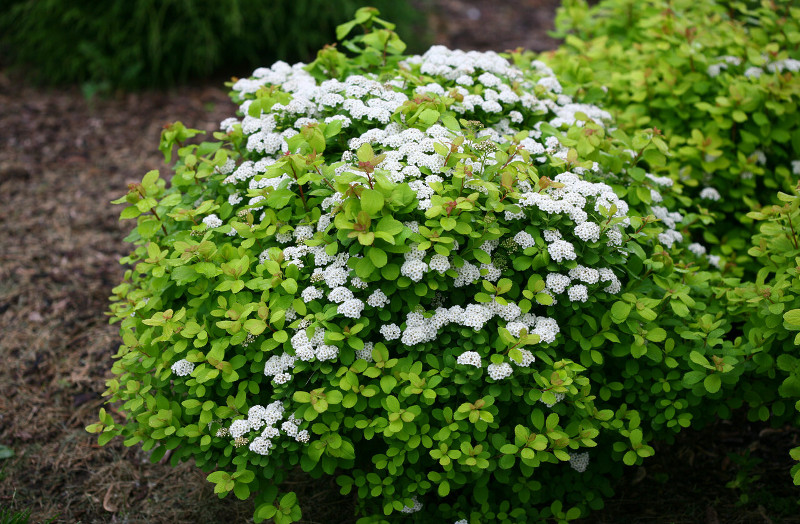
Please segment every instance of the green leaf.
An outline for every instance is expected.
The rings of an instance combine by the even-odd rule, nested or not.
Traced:
[[[397,380],[393,376],[388,375],[381,377],[380,384],[381,389],[385,394],[389,394],[397,384]]]
[[[793,309],[784,313],[783,317],[785,322],[791,326],[800,326],[800,309]]]
[[[721,380],[719,374],[711,374],[704,379],[703,384],[706,390],[710,393],[715,393],[720,390],[721,384]]]
[[[441,119],[444,126],[452,131],[459,132],[461,131],[461,127],[458,122],[456,118],[451,114],[446,114],[441,116]]]
[[[625,302],[619,301],[612,305],[611,310],[612,319],[617,323],[621,323],[626,320],[631,310],[631,305]]]
[[[387,256],[385,252],[381,249],[376,247],[369,247],[367,250],[367,255],[373,263],[375,267],[380,268],[384,267],[387,263]]]
[[[691,351],[689,357],[691,361],[699,365],[709,369],[715,369],[710,363],[706,357],[697,351]]]
[[[311,397],[310,393],[303,391],[296,391],[293,395],[293,400],[300,403],[309,403],[311,399]]]
[[[374,152],[370,143],[363,143],[359,148],[356,153],[357,153],[357,157],[359,161],[363,162],[367,162],[371,161],[374,157]]]
[[[236,483],[233,490],[235,496],[240,500],[247,500],[250,495],[250,490],[247,484]]]
[[[418,118],[420,121],[429,126],[433,125],[433,124],[439,120],[440,114],[438,111],[431,109],[426,109],[421,112]]]
[[[682,318],[688,317],[690,312],[688,307],[682,302],[678,300],[671,300],[670,305],[675,314]]]
[[[453,230],[457,226],[457,222],[454,218],[450,217],[445,217],[441,219],[441,225],[444,230],[449,231]]]
[[[635,464],[637,460],[637,456],[635,452],[631,450],[628,450],[623,457],[623,461],[625,465],[631,466]]]
[[[450,485],[448,481],[444,480],[439,484],[437,492],[440,497],[446,497],[450,492]]]
[[[648,330],[646,336],[647,339],[653,342],[661,342],[665,340],[666,336],[666,331],[662,328],[658,327],[653,329]]]
[[[244,329],[249,333],[255,336],[260,335],[266,329],[267,325],[263,320],[259,319],[248,319],[244,324]]]
[[[378,222],[375,228],[376,231],[383,232],[388,234],[394,237],[402,231],[404,227],[403,223],[387,215],[382,217]]]
[[[400,412],[400,405],[398,399],[392,395],[388,395],[385,399],[387,409],[391,412]]]
[[[289,278],[280,283],[282,288],[291,294],[295,294],[297,290],[298,286],[296,280],[292,278]]]
[[[500,448],[500,452],[504,454],[514,454],[518,452],[519,448],[516,446],[512,444],[505,444]]]
[[[120,215],[120,219],[129,219],[137,217],[143,213],[134,205],[127,207],[122,211]]]
[[[364,189],[361,194],[361,206],[362,210],[374,216],[384,207],[384,199],[383,194],[378,191],[371,189]]]

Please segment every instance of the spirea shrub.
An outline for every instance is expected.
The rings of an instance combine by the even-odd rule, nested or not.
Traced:
[[[790,191],[800,171],[800,119],[797,112],[800,99],[800,8],[791,1],[721,2],[710,0],[645,1],[604,0],[591,7],[583,0],[567,0],[559,10],[556,26],[567,41],[557,52],[545,54],[544,60],[571,86],[570,94],[579,91],[611,113],[620,127],[627,130],[653,125],[664,132],[673,157],[668,170],[681,179],[694,202],[693,208],[717,214],[716,226],[703,231],[702,241],[713,245],[713,254],[722,256],[729,272],[756,271],[746,254],[750,236],[755,233],[747,214],[754,206],[772,204],[776,190]]]
[[[221,496],[256,497],[256,521],[292,522],[301,518],[297,498],[279,487],[290,469],[335,477],[343,495],[356,494],[362,523],[404,518],[417,522],[527,522],[575,520],[611,494],[609,477],[653,454],[652,442],[713,414],[713,402],[736,383],[734,345],[720,341],[723,309],[712,300],[709,267],[715,263],[685,234],[712,219],[687,211],[679,182],[654,172],[665,160],[666,146],[656,130],[628,133],[614,128],[607,112],[566,95],[550,68],[521,54],[469,53],[434,47],[421,56],[403,56],[405,45],[374,10],[364,9],[337,31],[340,40],[357,27],[361,34],[342,44],[351,56],[326,46],[311,65],[276,63],[230,85],[240,113],[223,121],[213,141],[189,144],[197,132],[177,122],[163,131],[161,149],[169,162],[178,146],[170,187],[152,170],[122,198],[122,218],[136,219],[125,281],[114,289],[112,312],[124,338],[106,392],[126,418],[118,421],[105,411],[89,430],[100,434],[101,444],[118,435],[150,452],[152,460],[195,461]]]
[[[584,1],[565,2],[557,23],[567,45],[543,57],[565,82],[568,92],[596,102],[615,116],[616,124],[628,131],[642,125],[654,125],[663,130],[672,156],[664,169],[683,184],[679,191],[692,199],[683,205],[705,221],[711,214],[717,219],[702,230],[687,231],[693,242],[688,248],[697,254],[703,253],[721,272],[709,271],[707,284],[715,289],[716,299],[703,302],[711,316],[703,315],[713,350],[703,349],[689,354],[694,365],[682,373],[684,386],[714,388],[719,377],[726,395],[706,397],[702,404],[724,418],[743,406],[750,420],[770,421],[774,425],[799,422],[791,406],[795,354],[781,316],[792,307],[790,289],[794,249],[789,192],[793,192],[800,169],[800,130],[796,116],[800,87],[798,43],[800,39],[800,11],[790,2],[635,2],[607,0],[590,9]],[[698,336],[690,330],[680,336]],[[695,411],[695,419],[706,417]]]

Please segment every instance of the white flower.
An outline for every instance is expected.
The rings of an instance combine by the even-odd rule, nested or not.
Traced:
[[[561,274],[555,273],[549,273],[546,278],[545,282],[548,289],[557,294],[563,293],[567,286],[571,283],[571,279],[567,276]]]
[[[548,245],[548,251],[552,260],[559,262],[563,260],[574,260],[577,256],[571,243],[563,240],[557,240]]]
[[[435,254],[431,259],[428,264],[431,270],[435,270],[441,274],[447,271],[451,266],[448,258],[439,254]]]
[[[525,231],[519,231],[513,238],[514,242],[524,249],[535,245],[535,240],[532,235],[531,235]]]
[[[222,226],[223,222],[216,214],[212,214],[205,217],[202,222],[210,229],[216,228]]]
[[[589,452],[584,452],[582,453],[570,453],[569,463],[572,468],[577,471],[581,473],[585,471],[588,465],[589,461]]]
[[[490,364],[487,368],[487,372],[490,378],[494,380],[502,380],[508,377],[513,373],[513,369],[511,367],[509,363],[504,362],[500,364]]]
[[[457,364],[464,365],[469,365],[473,366],[477,368],[481,367],[481,360],[480,356],[477,352],[471,351],[466,351],[460,355],[457,359]]]
[[[586,302],[588,299],[588,291],[585,285],[580,284],[571,286],[567,291],[568,296],[570,301],[575,302],[579,301],[582,302]]]
[[[321,298],[323,296],[323,292],[317,288],[313,286],[309,286],[301,292],[301,297],[305,303]]]
[[[551,243],[556,241],[562,238],[560,231],[556,230],[546,230],[542,232],[546,242]]]
[[[388,297],[384,294],[382,290],[377,289],[368,297],[367,301],[367,305],[372,306],[370,307],[380,308],[384,307],[390,303]]]
[[[762,69],[758,67],[754,66],[750,67],[744,71],[744,76],[750,78],[758,78],[763,74],[763,70]]]
[[[601,230],[599,225],[595,223],[591,222],[583,222],[576,227],[574,231],[575,235],[584,241],[589,242],[587,241],[596,242],[599,240]]]
[[[592,268],[589,268],[579,264],[579,265],[572,269],[568,273],[570,278],[579,280],[588,284],[592,284],[597,283],[600,277],[600,272]]]
[[[705,187],[700,193],[699,195],[701,199],[705,199],[715,201],[721,200],[721,195],[715,188],[711,187]]]
[[[369,362],[373,361],[372,352],[374,348],[374,343],[370,342],[365,342],[364,347],[360,350],[356,350],[356,358],[365,360]]]
[[[424,274],[428,269],[428,265],[421,260],[413,258],[406,260],[403,264],[400,269],[401,274],[418,283],[423,278]]]
[[[338,286],[328,293],[328,300],[335,303],[342,303],[353,298],[353,293],[348,289],[342,286]]]
[[[417,512],[421,510],[423,506],[417,499],[416,495],[415,497],[412,497],[413,505],[410,507],[405,505],[400,511],[408,514]]]
[[[364,308],[364,303],[358,299],[352,298],[345,301],[337,307],[337,312],[345,317],[357,319],[361,317],[361,314]]]
[[[698,243],[692,243],[686,248],[697,256],[701,256],[705,254],[706,252],[706,248],[702,245]]]
[[[536,322],[532,331],[531,334],[539,335],[540,339],[540,342],[548,344],[554,342],[560,330],[556,320],[546,317],[537,317]]]
[[[532,353],[528,350],[523,348],[524,349],[519,349],[520,353],[522,354],[522,358],[521,362],[518,362],[511,357],[511,362],[518,366],[523,367],[528,367],[536,360]]]
[[[251,427],[250,423],[246,420],[239,419],[233,422],[229,428],[230,435],[234,438],[238,438],[251,431]]]
[[[250,443],[249,448],[251,451],[260,455],[267,455],[273,446],[272,442],[268,439],[263,437],[257,437]]]
[[[395,324],[388,324],[381,326],[380,331],[381,335],[388,341],[398,339],[401,335],[401,331],[399,327]]]
[[[550,403],[544,402],[541,398],[540,401],[542,402],[549,408],[550,408],[557,403],[561,401],[565,397],[564,393],[556,393],[554,394],[555,398],[555,402],[554,403]]]
[[[173,364],[171,367],[173,373],[179,376],[186,376],[192,373],[193,369],[194,371],[195,364],[185,359],[181,359]]]

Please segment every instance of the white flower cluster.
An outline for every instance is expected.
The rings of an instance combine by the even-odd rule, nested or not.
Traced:
[[[335,359],[339,353],[339,349],[336,345],[324,344],[325,332],[324,328],[317,326],[314,330],[312,337],[309,338],[306,328],[298,328],[294,335],[290,339],[291,346],[295,353],[295,358],[307,362],[315,359],[319,361],[326,361]],[[275,357],[273,356],[267,363],[268,365]],[[264,374],[268,374],[266,368]],[[291,365],[293,367],[294,359]]]
[[[325,155],[335,178],[347,173],[352,188],[371,186],[354,151],[368,143],[383,157],[376,168],[393,183],[407,183],[415,195],[418,211],[430,209],[455,172],[446,164],[442,146],[460,154],[481,150],[478,160],[465,155],[457,160],[470,174],[466,181],[471,192],[488,194],[484,171],[498,162],[495,151],[506,144],[509,136],[525,130],[529,134],[518,143],[541,164],[550,156],[565,160],[569,150],[554,137],[543,138],[540,123],[526,129],[525,121],[547,121],[555,127],[584,124],[575,117],[581,112],[602,126],[611,116],[595,106],[577,104],[564,94],[552,71],[540,62],[532,62],[533,74],[524,73],[495,53],[459,52],[436,46],[422,56],[408,58],[405,65],[435,81],[409,90],[406,78],[380,79],[366,74],[318,83],[300,64],[291,66],[282,62],[255,71],[252,78],[239,80],[232,87],[239,95],[242,118],[225,120],[220,126],[228,133],[240,127],[252,160],[231,162],[217,167],[235,212],[265,206],[270,191],[296,187],[296,180],[272,167],[284,153],[290,153],[288,140],[308,126],[337,121],[350,130],[347,148],[339,157]],[[315,312],[320,306],[331,313],[326,322],[348,322],[367,316],[372,320],[362,334],[408,346],[432,342],[446,326],[479,330],[504,324],[515,337],[524,331],[538,336],[541,344],[554,344],[560,330],[555,319],[523,313],[514,302],[467,303],[447,307],[443,293],[432,311],[397,312],[379,283],[357,278],[353,269],[359,256],[340,249],[338,254],[329,255],[320,239],[336,235],[333,217],[346,205],[351,193],[320,184],[312,189],[320,196],[322,215],[298,224],[280,222],[274,238],[285,260],[311,279],[298,296]],[[610,186],[581,178],[590,169],[576,168],[553,178],[556,183],[540,191],[532,181],[520,180],[507,202],[506,219],[521,221],[511,236],[486,241],[478,247],[493,259],[488,264],[459,256],[460,245],[453,243],[450,257],[410,246],[399,269],[401,277],[417,282],[446,275],[458,289],[484,281],[497,282],[506,270],[506,252],[495,253],[500,245],[509,250],[541,247],[555,263],[574,265],[584,250],[582,243],[599,244],[622,251],[623,230],[629,226],[627,202],[619,199]],[[493,126],[479,131],[480,142],[436,123],[421,131],[390,119],[411,97],[458,94],[451,108],[466,119],[486,121],[487,114],[502,113],[509,116]],[[295,331],[290,340],[291,350],[270,356],[263,371],[277,386],[291,381],[295,361],[328,361],[338,358],[340,348],[325,342],[325,330],[317,323],[300,319],[292,308],[285,317]],[[622,285],[611,269],[578,266],[547,275],[545,292],[553,297],[564,294],[572,303],[587,302],[595,287],[617,294]],[[252,95],[263,87],[275,88],[289,97],[259,114],[251,113]],[[535,360],[531,352],[522,349],[522,361],[488,365],[488,377],[499,381],[512,375],[515,367],[529,367]],[[543,231],[544,245],[525,219],[532,214],[546,214],[550,229]],[[466,351],[457,358],[457,364],[482,367],[480,352]],[[357,359],[372,360],[372,341],[356,352]],[[405,233],[420,233],[420,222],[407,220]],[[215,214],[203,220],[209,228],[223,225]],[[655,184],[669,186],[672,179],[649,176]],[[619,222],[606,227],[606,218],[619,218]],[[262,264],[270,258],[266,249],[259,258]],[[556,226],[561,220],[571,225],[559,231]],[[381,321],[375,324],[372,316],[380,313]]]
[[[293,375],[288,370],[294,367],[296,357],[287,353],[284,353],[279,356],[274,354],[265,364],[264,374],[269,377],[273,378],[274,383],[279,384],[284,384],[290,381]]]
[[[460,355],[457,359],[457,364],[462,365],[469,365],[473,366],[477,368],[482,367],[481,357],[477,352],[473,351],[466,351]]]
[[[535,246],[535,240],[533,236],[525,231],[520,231],[513,237],[513,241],[523,249]]]
[[[172,372],[178,376],[182,377],[191,374],[195,367],[195,364],[185,359],[181,359],[173,364],[171,367]]]
[[[216,228],[222,226],[223,222],[216,214],[212,214],[205,217],[202,222],[210,229]]]
[[[713,187],[706,187],[702,189],[699,195],[701,199],[716,201],[720,201],[721,197],[720,193]]]
[[[513,371],[509,363],[504,362],[500,364],[489,364],[487,368],[487,372],[490,378],[497,381],[502,380],[512,375]]]
[[[581,284],[570,286],[570,288],[567,291],[570,302],[586,302],[588,299],[588,292],[587,287]]]
[[[668,249],[672,247],[675,242],[679,242],[683,240],[683,235],[675,229],[677,224],[683,220],[683,216],[677,212],[670,212],[667,208],[660,206],[652,206],[651,210],[654,216],[661,221],[667,229],[658,235],[659,241]]]
[[[766,65],[768,71],[781,73],[785,71],[795,72],[800,72],[800,60],[788,58],[781,60],[774,61]]]
[[[365,360],[368,362],[373,362],[372,352],[374,348],[374,342],[365,342],[363,348],[356,351],[356,358]]]
[[[413,505],[410,507],[405,505],[400,511],[407,514],[415,513],[421,510],[423,506],[423,504],[419,502],[416,496],[411,498]]]
[[[295,418],[293,414],[289,416],[287,420],[282,423],[279,430],[276,426],[283,418],[285,410],[281,401],[276,401],[266,406],[254,405],[248,411],[247,418],[233,421],[228,428],[221,428],[217,433],[218,437],[229,436],[239,441],[252,432],[257,432],[261,433],[250,441],[249,449],[255,453],[266,456],[275,445],[273,440],[283,433],[299,442],[308,442],[308,430],[297,430],[303,421]]]
[[[697,256],[702,256],[706,254],[706,247],[698,243],[692,243],[688,245],[688,250]]]
[[[575,470],[581,473],[585,472],[586,468],[588,467],[589,461],[589,452],[583,452],[581,453],[569,453],[570,458],[569,459],[570,466]]]

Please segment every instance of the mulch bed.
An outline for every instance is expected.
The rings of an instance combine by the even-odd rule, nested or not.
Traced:
[[[0,72],[0,297],[0,445],[14,450],[14,457],[0,460],[0,508],[31,509],[31,521],[157,523],[251,521],[252,502],[216,498],[204,475],[189,463],[174,467],[150,463],[146,453],[115,441],[101,448],[83,427],[96,421],[112,360],[119,344],[118,328],[108,324],[105,314],[111,289],[122,279],[123,271],[117,260],[129,250],[123,239],[131,225],[117,221],[119,208],[108,204],[151,168],[169,174],[157,149],[161,126],[175,120],[211,132],[234,110],[220,82],[165,91],[114,95],[106,99],[87,100],[79,89],[39,89]],[[585,522],[704,522],[708,524],[746,522],[796,522],[798,491],[788,479],[788,448],[797,445],[798,432],[790,428],[769,429],[758,425],[722,422],[702,432],[685,432],[676,445],[660,449],[656,457],[620,481],[617,498]],[[557,1],[518,0],[492,3],[480,0],[439,0],[429,16],[438,43],[468,49],[552,48],[556,42],[546,36]],[[310,482],[298,476],[292,487],[305,496],[305,522],[352,522],[350,505],[339,497],[335,486],[329,481]],[[742,471],[738,482],[745,488],[724,487]],[[749,495],[749,503],[736,506],[742,493]]]

